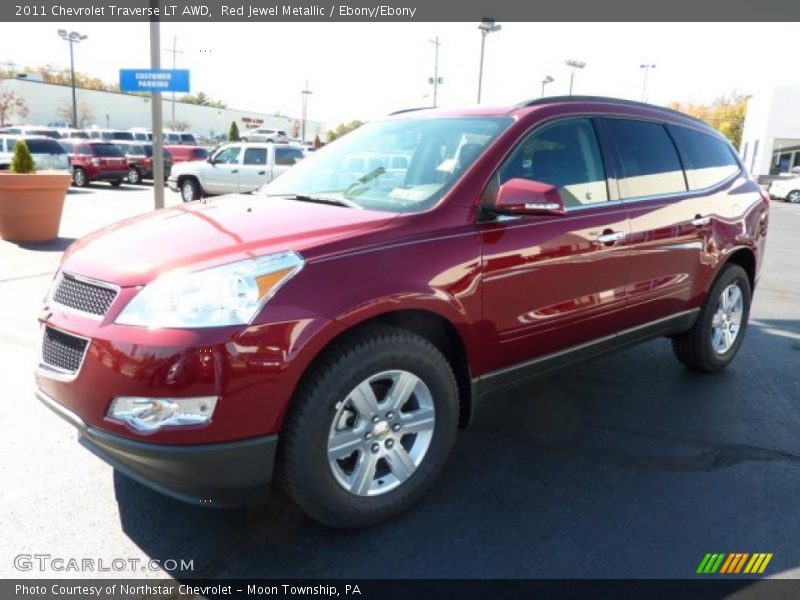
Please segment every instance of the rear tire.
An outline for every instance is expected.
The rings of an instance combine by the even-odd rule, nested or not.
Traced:
[[[142,180],[141,175],[138,169],[133,167],[128,170],[127,179],[130,184],[136,185],[140,184]]]
[[[786,201],[790,203],[796,204],[800,203],[800,190],[794,190],[787,194]]]
[[[73,184],[77,187],[87,187],[89,184],[89,179],[84,169],[79,167],[75,167],[73,173]]]
[[[340,528],[355,528],[385,520],[407,509],[429,489],[444,465],[454,442],[458,424],[458,389],[452,369],[442,353],[425,339],[402,329],[385,326],[373,326],[338,342],[314,365],[297,391],[282,432],[279,459],[280,480],[289,496],[311,517],[327,525]]]
[[[716,372],[725,368],[737,354],[745,335],[748,321],[752,295],[749,278],[743,268],[735,264],[728,264],[723,269],[709,292],[693,327],[688,331],[672,338],[673,351],[678,360],[691,369],[706,372]]]

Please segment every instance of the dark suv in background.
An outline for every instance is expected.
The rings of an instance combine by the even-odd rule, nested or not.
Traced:
[[[286,491],[309,515],[332,526],[355,527],[388,518],[411,506],[431,486],[448,458],[458,427],[468,425],[474,403],[516,384],[535,387],[534,376],[665,335],[680,362],[692,369],[714,373],[730,364],[743,342],[766,239],[769,201],[723,136],[696,119],[666,109],[614,99],[570,97],[537,100],[506,108],[409,111],[363,126],[297,164],[253,194],[231,195],[143,215],[92,234],[69,247],[45,303],[37,397],[79,429],[82,443],[123,472],[163,492],[203,506],[225,506],[264,500],[275,472]]]

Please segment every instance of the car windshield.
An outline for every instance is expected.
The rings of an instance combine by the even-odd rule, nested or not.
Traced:
[[[418,212],[432,207],[455,183],[486,148],[513,121],[506,117],[458,117],[454,118],[426,118],[391,120],[370,124],[350,133],[304,160],[261,188],[257,193],[269,196],[300,196],[332,201],[367,209],[395,212]]]

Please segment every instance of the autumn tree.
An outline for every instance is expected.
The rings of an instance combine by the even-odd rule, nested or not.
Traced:
[[[13,92],[8,92],[0,92],[0,126],[6,126],[6,120],[15,116],[21,120],[25,119],[30,112],[25,101],[22,97]]]
[[[181,97],[180,101],[186,103],[204,106],[208,106],[218,108],[227,108],[226,104],[218,100],[213,99],[201,91],[195,95],[187,94]]]
[[[705,122],[725,135],[736,148],[740,147],[746,113],[748,96],[734,92],[721,96],[709,104],[683,103],[677,101],[667,104],[669,108],[691,115]]]

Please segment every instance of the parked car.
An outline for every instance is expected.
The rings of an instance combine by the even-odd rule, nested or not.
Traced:
[[[220,146],[204,161],[181,162],[173,167],[168,183],[172,191],[180,191],[183,201],[188,202],[202,197],[230,193],[247,193],[255,190],[265,183],[273,179],[305,157],[303,150],[297,147],[267,143],[232,143]]]
[[[134,140],[139,141],[152,141],[152,133],[150,130],[142,128],[130,128],[129,131],[133,136]]]
[[[118,142],[116,145],[121,149],[127,160],[127,173],[126,178],[129,183],[134,184],[139,184],[144,180],[152,180],[154,172],[153,159],[153,144],[140,142]],[[168,150],[164,149],[164,175],[165,181],[168,177],[173,163],[172,155]]]
[[[58,139],[60,136],[57,130],[51,127],[33,126],[13,126],[0,129],[0,135],[10,135],[33,136],[41,136]]]
[[[128,162],[123,152],[115,143],[91,140],[61,140],[61,145],[69,155],[73,168],[73,185],[84,188],[94,181],[106,181],[115,187],[121,185],[128,172]]]
[[[258,128],[245,131],[240,137],[243,142],[256,142],[279,143],[288,143],[289,137],[285,131],[271,128]]]
[[[85,131],[90,139],[94,140],[113,141],[135,141],[134,134],[130,131],[110,129],[102,129],[92,128]]]
[[[46,170],[71,171],[70,159],[57,140],[43,136],[11,135],[0,134],[0,170],[6,170],[10,167],[16,143],[21,140],[25,141],[32,155],[37,170],[41,171]]]
[[[800,177],[792,177],[788,178],[774,180],[770,185],[768,190],[770,197],[797,204],[800,203]]]
[[[165,145],[165,147],[171,154],[173,158],[173,164],[190,161],[205,160],[209,157],[209,153],[207,149],[199,146],[183,145]]]
[[[85,130],[70,128],[60,128],[56,129],[57,134],[58,132],[59,139],[89,139],[89,135],[87,134]]]
[[[165,145],[189,145],[194,146],[198,145],[195,136],[189,132],[185,132],[165,130],[163,134],[165,143]]]
[[[204,506],[223,506],[264,500],[275,468],[286,491],[311,517],[335,527],[356,527],[390,518],[420,499],[444,467],[459,427],[468,425],[475,402],[557,368],[666,335],[678,360],[691,369],[715,373],[731,363],[744,341],[752,295],[764,254],[769,202],[726,138],[700,121],[674,111],[630,101],[583,97],[552,97],[498,109],[409,111],[363,126],[298,164],[252,195],[240,195],[149,213],[90,235],[69,247],[45,302],[36,395],[80,430],[81,444],[137,480],[180,499]],[[402,184],[385,185],[383,166],[361,176],[345,170],[352,157],[373,154],[378,147],[388,156],[411,155]],[[228,158],[250,147],[234,144],[219,151]]]

